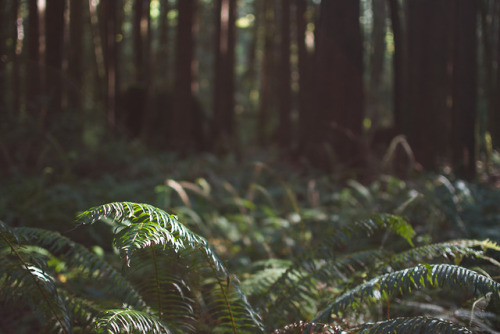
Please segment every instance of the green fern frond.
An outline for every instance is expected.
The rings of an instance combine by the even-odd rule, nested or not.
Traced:
[[[171,215],[160,209],[150,205],[127,202],[115,202],[96,207],[81,213],[77,216],[77,221],[83,224],[91,224],[97,221],[107,219],[111,219],[115,225],[115,234],[114,243],[117,248],[121,250],[128,262],[133,253],[139,249],[155,245],[172,248],[176,251],[189,247],[198,249],[206,253],[208,257],[216,266],[218,271],[221,271],[227,274],[226,268],[216,255],[210,248],[206,239],[192,232],[177,220],[175,216]]]
[[[34,228],[19,227],[14,230],[16,234],[24,245],[36,245],[50,251],[53,255],[61,258],[72,268],[92,279],[98,280],[109,293],[115,296],[124,303],[139,309],[147,308],[147,304],[139,293],[127,279],[112,266],[83,246],[72,241],[56,232]]]
[[[139,311],[130,309],[112,309],[104,312],[98,319],[96,323],[96,328],[99,333],[115,334],[122,333],[169,333],[174,333],[171,329],[157,317],[149,313]]]
[[[257,314],[248,303],[244,295],[239,288],[239,283],[235,277],[231,277],[223,264],[209,246],[205,239],[192,232],[177,220],[175,216],[167,214],[166,212],[151,205],[126,202],[120,203],[116,202],[100,206],[81,213],[77,219],[83,223],[93,223],[99,220],[111,219],[115,227],[114,244],[124,255],[129,265],[132,256],[138,251],[149,247],[155,253],[155,246],[159,246],[166,250],[171,249],[177,253],[178,257],[189,258],[192,268],[200,271],[201,277],[208,276],[216,280],[215,288],[216,296],[213,300],[212,309],[222,326],[230,327],[235,333],[237,329],[248,327],[261,328],[262,326]],[[157,271],[159,267],[158,262],[153,259],[154,265]],[[159,274],[157,277],[155,285],[160,286]],[[203,261],[198,261],[200,254]]]
[[[386,333],[403,334],[419,334],[432,333],[467,334],[472,332],[467,328],[458,326],[451,322],[438,319],[424,317],[418,316],[420,317],[408,318],[397,318],[372,324],[366,324],[358,331],[362,334],[368,333],[373,334],[382,334]]]
[[[346,292],[331,303],[315,317],[314,321],[327,321],[332,312],[336,314],[351,306],[356,306],[362,303],[378,301],[386,296],[391,296],[399,293],[403,294],[411,292],[414,289],[419,289],[428,286],[436,286],[441,287],[448,286],[452,288],[461,288],[485,295],[490,292],[498,293],[500,288],[500,284],[485,276],[460,266],[444,264],[436,265],[422,265],[382,275],[360,285]]]
[[[411,249],[400,253],[393,256],[391,260],[391,266],[397,268],[401,268],[409,265],[415,263],[429,262],[437,257],[442,257],[459,260],[464,256],[483,258],[491,262],[498,263],[495,260],[485,256],[483,251],[491,250],[500,251],[498,244],[489,240],[482,241],[465,239],[466,240],[456,240],[422,246]],[[475,249],[479,247],[482,250]]]
[[[11,299],[18,303],[18,299],[25,299],[37,310],[44,314],[49,319],[53,319],[52,323],[56,327],[52,330],[62,333],[71,333],[72,316],[65,301],[58,292],[54,277],[46,271],[24,259],[19,250],[19,245],[14,244],[9,241],[17,239],[14,233],[4,225],[0,233],[0,238],[9,245],[12,255],[8,256],[1,256],[0,261],[0,291],[0,295],[6,300]],[[42,267],[47,267],[46,263],[42,263]]]

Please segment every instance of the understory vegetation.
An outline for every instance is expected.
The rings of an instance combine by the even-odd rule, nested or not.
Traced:
[[[89,333],[259,333],[494,333],[500,329],[499,272],[500,233],[498,226],[500,193],[490,179],[471,183],[459,180],[447,173],[414,175],[405,179],[383,173],[363,178],[341,180],[303,165],[300,161],[286,161],[279,157],[263,160],[256,151],[246,164],[230,157],[223,160],[209,154],[181,161],[172,155],[154,156],[117,153],[100,160],[100,168],[85,168],[85,159],[60,161],[43,170],[42,177],[22,173],[1,180],[0,225],[0,333]]]

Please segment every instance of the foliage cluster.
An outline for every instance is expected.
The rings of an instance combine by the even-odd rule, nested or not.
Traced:
[[[44,331],[75,332],[253,332],[300,333],[305,331],[338,333],[345,332],[468,332],[492,331],[500,328],[497,276],[500,271],[498,255],[500,237],[496,231],[498,191],[483,185],[463,182],[445,174],[423,176],[409,181],[386,175],[362,183],[352,180],[342,184],[323,174],[300,169],[279,161],[242,165],[230,159],[223,162],[207,154],[199,159],[173,163],[175,157],[122,157],[110,165],[125,166],[126,159],[136,160],[132,168],[91,178],[45,176],[36,183],[3,180],[7,195],[2,196],[1,269],[2,330],[20,332]],[[79,215],[77,228],[69,224],[72,213],[93,206]],[[100,206],[99,202],[111,202],[113,197],[123,201]],[[130,203],[126,199],[155,205]]]

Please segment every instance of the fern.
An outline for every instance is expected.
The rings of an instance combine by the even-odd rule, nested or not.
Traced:
[[[420,334],[431,333],[450,333],[465,334],[472,333],[469,329],[457,326],[457,325],[451,322],[438,319],[423,317],[416,317],[412,318],[398,318],[380,322],[373,324],[364,324],[359,331],[362,334],[366,333],[375,334],[393,333],[402,334],[415,334],[422,333]]]
[[[399,293],[403,294],[411,292],[414,289],[419,289],[428,286],[459,288],[465,289],[485,295],[490,292],[498,293],[500,284],[485,276],[468,269],[456,265],[441,264],[437,265],[422,265],[386,274],[372,279],[346,292],[331,303],[316,316],[313,321],[327,321],[332,313],[339,314],[348,307],[381,300],[385,296],[391,296]]]
[[[96,323],[96,327],[99,333],[103,333],[116,334],[125,332],[126,333],[172,333],[171,329],[157,317],[148,313],[138,311],[129,309],[112,309],[104,312],[99,318]]]

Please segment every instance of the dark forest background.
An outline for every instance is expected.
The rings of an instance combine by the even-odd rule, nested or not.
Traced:
[[[107,1],[53,0],[9,0],[0,4],[0,115],[1,119],[0,152],[3,175],[18,171],[27,172],[44,168],[53,156],[75,159],[85,151],[92,151],[117,138],[143,143],[145,149],[178,152],[185,156],[201,151],[240,156],[250,147],[276,147],[315,166],[330,171],[340,166],[352,170],[374,165],[373,157],[380,158],[394,138],[393,144],[402,148],[394,163],[401,169],[422,168],[428,171],[451,165],[458,176],[471,179],[476,175],[476,160],[482,160],[481,168],[488,169],[492,151],[500,143],[499,40],[500,2],[491,0],[472,1],[466,0],[332,0],[328,1],[284,0],[182,0],[111,0]]]

